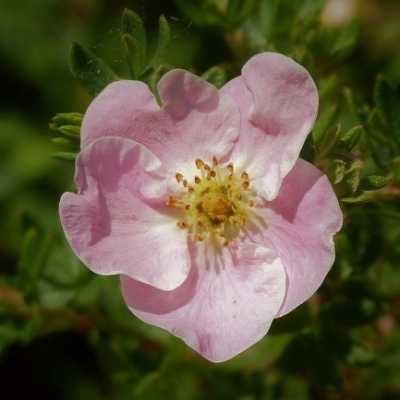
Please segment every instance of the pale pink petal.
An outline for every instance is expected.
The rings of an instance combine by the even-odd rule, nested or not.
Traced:
[[[153,95],[144,83],[136,81],[118,81],[107,86],[91,104],[86,112],[81,131],[82,140],[81,144],[82,150],[95,139],[106,136],[114,136],[132,139],[145,146],[162,161],[163,165],[170,168],[188,161],[193,163],[196,157],[202,158],[210,162],[213,156],[224,156],[230,151],[237,137],[240,123],[239,112],[235,103],[228,95],[219,92],[215,87],[198,77],[183,70],[173,70],[163,76],[159,83],[159,93],[164,106],[159,108]]]
[[[258,245],[248,243],[225,247],[222,252],[216,253],[209,246],[207,254],[203,243],[197,243],[190,249],[194,262],[187,280],[178,288],[172,291],[162,291],[122,275],[121,279],[123,295],[132,312],[144,321],[171,331],[175,335],[182,338],[187,344],[211,361],[218,362],[226,360],[243,351],[259,340],[266,334],[282,303],[285,291],[285,273],[281,263],[270,250]]]
[[[65,193],[60,201],[60,212],[62,224],[67,237],[76,254],[90,269],[101,274],[113,274],[124,273],[138,280],[166,290],[174,289],[185,280],[189,272],[191,262],[187,247],[187,233],[177,228],[176,224],[177,220],[176,216],[166,214],[166,186],[165,173],[158,159],[142,145],[128,139],[112,137],[105,137],[94,141],[81,152],[77,160],[76,184],[79,190],[79,194]]]
[[[238,142],[235,146],[232,159],[256,179],[263,180],[262,187],[264,197],[270,200],[276,197],[282,180],[291,169],[295,163],[303,144],[315,121],[318,109],[318,96],[317,89],[309,73],[301,66],[289,58],[277,53],[262,53],[251,58],[243,68],[241,77],[236,78],[229,82],[221,90],[231,95],[238,105],[241,113],[241,128]]]
[[[279,315],[283,315],[289,312],[309,298],[319,287],[333,264],[335,255],[333,237],[336,232],[341,228],[343,216],[335,194],[327,177],[313,165],[299,159],[292,171],[285,178],[277,198],[270,202],[260,199],[260,204],[256,211],[261,216],[257,227],[249,228],[248,233],[254,241],[270,246],[274,246],[285,268],[287,276],[287,291],[284,302]]]

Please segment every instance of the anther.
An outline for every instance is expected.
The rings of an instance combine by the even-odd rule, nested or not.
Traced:
[[[196,167],[199,169],[205,165],[205,164],[201,159],[197,158],[195,160]]]
[[[243,197],[241,196],[243,195],[239,194],[236,196],[237,200],[241,201]]]
[[[234,173],[230,173],[227,178],[230,182],[232,180],[234,175],[232,174]]]
[[[231,173],[235,172],[234,171],[234,168],[232,163],[229,163],[226,168],[227,168],[227,170]]]
[[[190,206],[191,208],[190,204],[187,204],[186,206],[185,204],[185,208],[186,210],[190,210]]]
[[[223,246],[225,246],[229,245],[229,241],[228,240],[224,240],[223,242]]]
[[[244,181],[242,184],[243,188],[247,189],[248,188],[250,183],[248,182],[250,181]]]
[[[204,241],[204,236],[200,234],[197,234],[196,237],[197,240],[201,242]]]
[[[177,173],[176,172],[175,177],[178,183],[181,183],[183,179],[183,175],[181,173]]]
[[[188,183],[186,179],[183,179],[182,183],[184,187],[187,187],[187,183]]]
[[[248,204],[249,204],[250,207],[253,207],[254,205],[254,201],[252,200],[250,200]]]
[[[213,166],[217,166],[218,165],[218,161],[216,157],[214,155],[212,160],[213,162]]]
[[[195,189],[193,187],[189,186],[188,189],[189,194],[190,193],[194,193],[195,191]]]
[[[249,180],[249,176],[247,172],[243,171],[245,172],[242,172],[241,176],[240,176],[242,180],[248,181]]]
[[[216,173],[213,169],[210,173],[211,176],[214,177],[216,176]]]
[[[201,180],[198,176],[195,176],[194,180],[195,178],[195,183],[198,184],[202,181]]]
[[[177,223],[178,227],[182,228],[180,229],[185,229],[189,227],[188,223],[184,221],[180,222]]]

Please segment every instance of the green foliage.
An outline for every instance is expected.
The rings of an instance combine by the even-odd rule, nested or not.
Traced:
[[[300,400],[344,398],[377,400],[398,397],[399,342],[400,244],[400,133],[399,50],[381,43],[396,30],[398,15],[392,24],[370,20],[366,25],[361,12],[341,27],[332,28],[322,14],[326,0],[240,0],[174,1],[183,14],[177,14],[170,1],[143,3],[143,9],[123,10],[121,23],[114,33],[115,10],[98,1],[69,3],[46,0],[3,2],[0,12],[0,36],[5,99],[0,109],[0,256],[0,369],[3,389],[20,350],[26,369],[33,358],[27,354],[39,343],[45,343],[30,373],[37,378],[43,368],[47,387],[53,381],[60,391],[47,398],[80,399],[221,399]],[[219,88],[236,75],[251,55],[266,50],[285,53],[309,69],[320,92],[320,114],[300,156],[320,168],[330,178],[344,213],[344,227],[336,237],[336,261],[319,291],[308,301],[289,314],[275,320],[267,336],[233,360],[215,365],[206,361],[168,333],[140,322],[126,307],[121,296],[118,278],[93,275],[74,255],[61,230],[57,209],[61,192],[73,189],[73,163],[59,163],[49,157],[74,161],[80,151],[80,132],[83,114],[70,112],[55,115],[49,125],[51,140],[43,127],[56,108],[85,110],[90,100],[69,80],[66,50],[71,39],[70,68],[75,79],[93,97],[111,83],[127,77],[145,82],[157,96],[157,81],[172,68],[184,66]],[[63,335],[77,337],[82,345],[64,348]],[[94,361],[90,377],[82,372],[89,357]],[[376,15],[384,16],[385,4],[381,4]],[[125,5],[117,2],[113,7],[122,10]],[[12,385],[16,392],[24,385]]]

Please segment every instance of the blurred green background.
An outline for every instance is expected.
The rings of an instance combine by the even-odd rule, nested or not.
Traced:
[[[326,334],[328,320],[335,325],[334,307],[314,318],[312,301],[275,325],[270,335],[231,362],[214,365],[202,359],[168,334],[138,321],[126,308],[119,293],[118,279],[94,276],[75,258],[63,235],[58,218],[58,201],[63,192],[73,189],[74,163],[52,159],[49,154],[59,150],[51,141],[48,123],[59,112],[84,112],[92,99],[76,82],[69,70],[68,53],[71,40],[77,41],[103,59],[121,76],[128,78],[120,37],[120,18],[125,7],[134,10],[145,22],[151,55],[157,44],[159,15],[164,14],[171,27],[171,42],[166,63],[201,74],[213,66],[222,66],[229,78],[239,74],[241,66],[252,54],[269,49],[291,55],[309,69],[321,90],[321,112],[336,104],[338,111],[329,121],[342,124],[347,129],[360,123],[343,100],[343,90],[349,86],[362,107],[374,104],[373,93],[376,77],[381,73],[395,83],[400,83],[400,2],[396,0],[334,0],[330,1],[252,0],[252,7],[240,18],[227,24],[213,21],[213,12],[191,14],[184,1],[160,0],[0,0],[0,311],[0,383],[2,398],[25,399],[272,399],[400,399],[400,335],[398,329],[400,314],[399,186],[392,186],[374,199],[387,201],[388,207],[362,205],[347,209],[348,227],[337,239],[339,256],[329,285],[321,291],[346,302],[356,295],[365,311],[351,310],[349,319]],[[370,173],[391,176],[391,170],[372,160],[366,152],[365,167]],[[188,0],[186,4],[220,10],[226,8],[227,1]],[[356,28],[341,36],[356,15]],[[358,323],[352,312],[364,315]],[[393,152],[386,156],[395,161],[398,154]],[[365,269],[357,269],[357,263],[365,263]],[[332,295],[334,284],[341,288]]]

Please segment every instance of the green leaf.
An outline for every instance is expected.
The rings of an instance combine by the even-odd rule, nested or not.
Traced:
[[[122,33],[121,38],[126,55],[130,72],[133,79],[137,79],[142,71],[144,65],[144,61],[147,49],[147,40],[144,25],[142,19],[137,14],[127,9],[122,13]]]
[[[373,175],[365,177],[361,179],[359,188],[362,190],[377,190],[385,187],[390,181],[390,179],[383,176]]]
[[[169,25],[167,21],[163,15],[161,15],[159,21],[159,40],[157,49],[152,59],[147,67],[143,73],[143,75],[153,70],[154,71],[158,69],[164,60],[166,56],[169,47],[170,41],[170,29]]]
[[[259,0],[245,0],[247,1],[239,0],[229,0],[226,12],[227,26],[229,29],[233,29],[242,23],[244,19],[248,17],[253,10],[258,1]]]
[[[70,66],[72,74],[78,81],[81,86],[90,94],[94,96],[98,95],[107,85],[120,79],[110,67],[108,67],[106,63],[84,47],[75,42],[72,42],[70,48]]]
[[[71,113],[61,113],[57,114],[53,117],[51,122],[57,127],[60,127],[66,125],[80,127],[82,123],[84,116],[83,114],[77,112],[73,112]]]
[[[328,156],[332,151],[332,150],[336,148],[340,140],[341,125],[335,125],[328,129],[319,147],[317,157],[318,160],[321,160]]]
[[[353,343],[349,348],[344,360],[348,365],[357,367],[368,366],[372,365],[376,360],[376,354],[357,343]]]
[[[50,156],[55,159],[67,161],[75,161],[78,155],[78,153],[68,152],[54,152],[56,153],[52,153]]]
[[[375,88],[375,101],[377,105],[380,109],[382,113],[384,118],[391,130],[392,135],[398,146],[400,146],[400,87],[395,88],[392,84],[389,79],[381,75],[380,75],[377,80]]]
[[[210,69],[203,73],[201,77],[208,82],[212,84],[218,88],[218,89],[222,87],[227,81],[227,75],[225,70],[217,66],[215,66],[210,68]]]
[[[31,298],[35,299],[37,294],[37,285],[38,281],[41,276],[49,256],[52,242],[52,236],[48,235],[41,237],[35,228],[31,228],[25,233],[22,244],[20,253],[20,257],[18,265],[19,274],[24,292],[26,298]]]
[[[60,137],[55,137],[57,138],[52,138],[51,141],[55,144],[64,147],[76,147],[76,142],[70,140],[66,138]]]
[[[363,203],[371,200],[371,197],[363,193],[353,196],[349,197],[345,197],[341,198],[341,201],[345,203]]]
[[[348,56],[354,48],[357,42],[361,35],[362,31],[362,23],[361,18],[357,16],[349,23],[341,33],[339,37],[331,50],[330,55],[333,59],[338,60],[342,59]]]
[[[319,114],[318,119],[317,119],[312,132],[314,141],[317,144],[321,143],[325,136],[328,130],[332,125],[338,113],[338,109],[336,105],[331,106],[327,107]]]
[[[358,126],[354,127],[344,134],[341,135],[340,141],[338,145],[338,148],[348,151],[351,151],[355,146],[358,142],[361,136],[363,130],[363,126]]]

